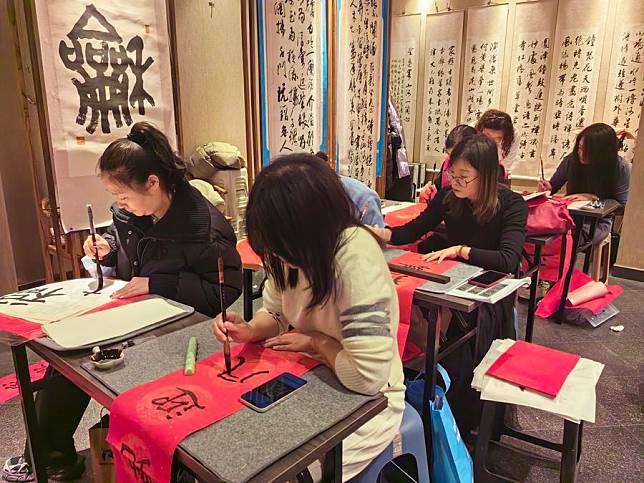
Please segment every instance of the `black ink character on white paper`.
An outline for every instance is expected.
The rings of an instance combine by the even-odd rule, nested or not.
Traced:
[[[124,122],[129,126],[133,122],[130,111],[130,107],[138,109],[139,115],[145,115],[145,102],[155,107],[155,100],[145,89],[143,83],[143,75],[155,61],[150,56],[145,59],[143,54],[144,44],[143,39],[137,35],[131,38],[125,47],[122,38],[115,28],[95,6],[90,4],[66,36],[72,45],[68,45],[63,39],[59,44],[59,55],[65,67],[78,75],[70,79],[77,89],[79,98],[79,108],[76,123],[84,127],[87,122],[88,111],[91,110],[89,122],[85,130],[92,135],[96,130],[100,121],[102,133],[110,133],[110,113],[116,128],[122,127]],[[88,27],[91,22],[100,24],[101,30],[95,30]],[[128,69],[134,78],[134,84],[130,86],[130,77]]]

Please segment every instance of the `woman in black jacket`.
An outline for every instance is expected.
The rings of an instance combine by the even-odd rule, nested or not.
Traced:
[[[220,312],[217,260],[219,255],[223,256],[225,271],[225,299],[232,303],[241,293],[241,261],[236,249],[236,239],[230,224],[201,194],[185,180],[185,164],[172,150],[165,136],[148,123],[141,122],[134,125],[128,137],[111,143],[100,158],[99,166],[102,183],[118,200],[112,207],[113,223],[104,237],[97,237],[97,247],[102,266],[115,267],[118,278],[131,281],[113,296],[122,298],[149,293],[160,295],[194,307],[198,311],[213,317]],[[96,256],[92,241],[89,237],[83,246],[87,256]]]
[[[104,187],[115,196],[116,202],[112,208],[114,223],[103,237],[97,235],[96,248],[89,237],[84,246],[85,254],[94,257],[97,248],[102,265],[116,268],[117,277],[130,281],[125,287],[114,293],[113,297],[124,298],[145,294],[157,294],[193,307],[198,311],[212,317],[221,312],[219,293],[217,261],[219,256],[223,256],[225,271],[225,300],[230,305],[241,293],[241,263],[233,230],[223,216],[194,188],[185,179],[185,164],[173,151],[165,135],[148,123],[141,122],[134,125],[127,137],[112,142],[101,156],[99,163],[100,177]],[[36,409],[48,477],[55,480],[76,480],[84,472],[84,462],[76,453],[73,435],[91,398],[61,375],[58,383],[38,392],[36,399]],[[29,463],[23,456],[8,459],[3,470],[3,477],[10,481],[31,481],[33,477]],[[50,369],[47,376],[53,376],[56,372]]]
[[[524,242],[528,208],[522,197],[499,184],[497,147],[493,141],[482,135],[476,135],[461,142],[454,147],[446,173],[452,188],[440,190],[420,215],[403,226],[392,228],[371,228],[386,242],[395,245],[407,244],[416,241],[444,221],[446,232],[444,237],[430,237],[425,246],[427,260],[457,259],[487,269],[510,273],[515,273],[519,267]],[[478,413],[477,395],[470,389],[473,367],[487,351],[495,338],[516,338],[513,309],[515,298],[513,294],[493,305],[484,304],[471,314],[462,314],[464,319],[478,319],[477,345],[471,353],[459,352],[443,361],[453,381],[450,404],[461,429],[465,432],[476,424]],[[447,329],[448,339],[459,335],[459,324],[450,324]],[[442,327],[452,314],[443,313]]]

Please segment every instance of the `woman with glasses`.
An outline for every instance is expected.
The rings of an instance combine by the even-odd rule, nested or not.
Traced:
[[[453,149],[446,174],[452,187],[440,190],[420,215],[405,225],[394,228],[373,228],[374,232],[389,244],[402,245],[414,242],[444,222],[446,230],[445,237],[431,237],[418,247],[427,251],[426,260],[456,259],[487,269],[513,274],[519,267],[524,242],[528,208],[523,198],[500,184],[498,178],[498,154],[495,142],[479,134],[460,142]],[[478,342],[468,350],[454,352],[443,361],[453,381],[450,403],[462,435],[477,424],[480,407],[477,394],[470,387],[474,362],[487,351],[495,338],[515,338],[514,317],[514,294],[493,305],[485,304],[472,314],[459,314],[471,324],[478,320],[479,327]],[[444,309],[441,313],[441,329],[445,329],[448,340],[460,336],[462,331],[460,324],[449,324],[453,314]],[[417,312],[412,311],[412,327],[422,323]],[[423,346],[423,340],[413,340],[416,345]]]
[[[520,262],[525,233],[525,225],[527,217],[527,205],[521,196],[499,185],[497,173],[498,159],[496,144],[486,136],[476,135],[457,144],[451,153],[449,167],[445,174],[450,181],[451,188],[440,190],[424,211],[415,219],[399,227],[374,230],[386,242],[395,245],[402,245],[414,242],[444,222],[446,229],[446,246],[424,246],[428,261],[458,258],[483,268],[511,273],[516,270]]]

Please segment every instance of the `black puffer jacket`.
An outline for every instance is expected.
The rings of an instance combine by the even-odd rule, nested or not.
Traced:
[[[236,249],[236,237],[229,223],[198,191],[184,181],[177,186],[172,203],[167,213],[155,224],[150,216],[138,216],[112,205],[113,223],[103,236],[113,248],[112,252],[101,261],[102,265],[115,267],[119,278],[129,281],[133,276],[149,277],[149,292],[192,306],[201,313],[211,316],[221,313],[217,263],[220,253],[224,260],[225,286],[224,295],[227,306],[233,303],[241,293],[241,261]]]

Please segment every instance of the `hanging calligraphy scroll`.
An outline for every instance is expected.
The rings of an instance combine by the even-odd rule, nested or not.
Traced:
[[[64,230],[71,231],[87,228],[87,203],[93,204],[95,219],[99,226],[111,223],[109,208],[113,201],[111,196],[101,185],[96,175],[97,160],[109,143],[126,135],[134,122],[145,121],[153,123],[167,135],[172,145],[176,143],[172,81],[165,1],[94,0],[92,4],[79,0],[52,0],[45,2],[34,2],[40,43],[44,87],[59,208]]]
[[[463,76],[462,103],[460,119],[462,123],[472,124],[476,122],[482,113],[490,108],[500,108],[500,100],[508,11],[508,5],[496,5],[478,8],[468,9],[467,36],[464,54],[465,62]]]
[[[324,1],[318,0],[309,0],[305,2],[295,2],[284,0],[269,2],[258,0],[259,30],[260,47],[259,51],[261,91],[262,161],[265,167],[275,156],[296,152],[309,152],[326,151],[326,21]]]
[[[608,0],[598,0],[591,2],[584,0],[568,0],[560,2],[549,92],[549,105],[542,149],[542,156],[546,178],[553,173],[563,156],[569,153],[574,145],[575,133],[593,122],[603,42],[605,15],[608,9]]]
[[[611,63],[604,109],[603,121],[613,126],[617,129],[626,129],[632,133],[638,129],[644,98],[644,3],[639,0],[621,0],[618,5],[617,12],[617,19],[613,44]],[[635,140],[625,140],[621,155],[628,161],[632,161],[634,153]]]
[[[548,1],[521,3],[517,5],[511,61],[509,90],[506,110],[512,118],[518,150],[516,160],[512,170],[513,175],[520,175],[536,177],[540,176],[541,145],[547,104],[548,85],[552,52],[552,36],[556,15],[556,1]]]
[[[420,15],[409,15],[392,18],[391,51],[389,65],[390,76],[389,83],[389,90],[390,96],[402,123],[406,147],[409,159],[414,151],[415,139],[416,113],[420,30]]]
[[[366,0],[360,1],[338,0],[337,5],[339,23],[338,34],[337,127],[337,142],[336,153],[339,173],[358,179],[374,189],[376,182],[376,177],[381,175],[383,159],[385,152],[385,129],[387,70],[382,67],[386,65],[387,53],[387,43],[389,0]]]
[[[441,14],[427,15],[426,20],[425,49],[423,89],[422,137],[421,144],[421,161],[425,163],[435,162],[440,164],[445,155],[444,150],[445,140],[451,129],[457,125],[458,98],[460,91],[460,73],[464,12],[460,11]]]

